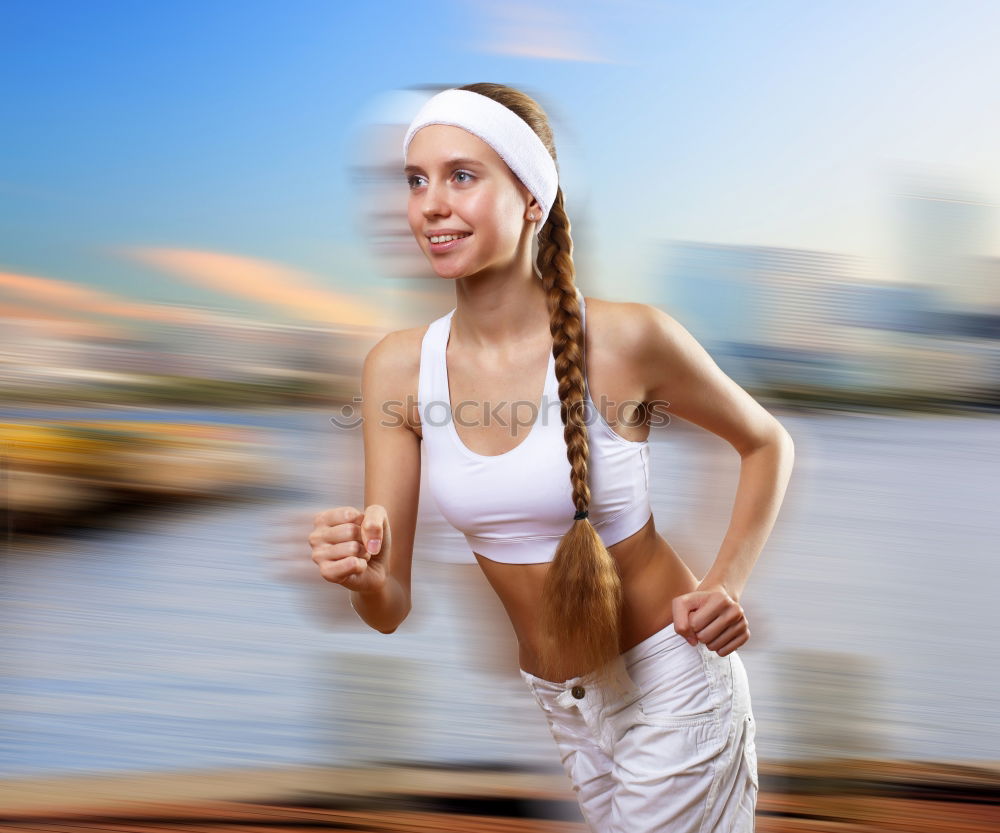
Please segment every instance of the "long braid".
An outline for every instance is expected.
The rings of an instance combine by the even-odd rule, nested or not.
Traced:
[[[617,566],[588,517],[574,521],[559,544],[544,583],[541,618],[543,637],[541,648],[543,665],[554,671],[560,662],[579,673],[598,669],[618,654],[622,589]],[[585,413],[584,338],[581,313],[575,283],[569,220],[560,188],[539,239],[538,265],[548,297],[554,356],[574,505],[578,513],[589,510],[591,495],[589,483],[589,434]]]

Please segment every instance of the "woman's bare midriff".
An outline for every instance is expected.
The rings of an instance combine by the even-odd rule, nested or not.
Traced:
[[[609,552],[618,564],[623,590],[623,606],[619,652],[623,652],[673,622],[672,601],[676,596],[695,590],[698,582],[697,578],[663,537],[657,533],[652,515],[643,529],[609,548]],[[543,582],[550,563],[518,565],[496,562],[476,553],[476,557],[488,581],[498,595],[511,621],[519,646],[519,662],[522,670],[542,678],[537,650],[539,604]],[[566,666],[548,678],[560,681],[579,675],[582,670]]]

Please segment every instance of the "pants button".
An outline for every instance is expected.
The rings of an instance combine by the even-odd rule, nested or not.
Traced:
[[[578,699],[582,699],[585,695],[585,691],[584,687],[579,685],[575,685],[572,689],[572,694],[574,698]]]

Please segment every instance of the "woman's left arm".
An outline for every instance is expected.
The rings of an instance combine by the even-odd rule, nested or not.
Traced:
[[[635,348],[641,357],[647,392],[646,405],[654,412],[674,414],[727,440],[740,455],[741,461],[739,481],[730,523],[715,561],[694,592],[673,599],[675,630],[693,643],[698,639],[723,656],[746,642],[750,634],[739,600],[753,567],[775,523],[789,480],[794,458],[794,445],[790,435],[777,419],[718,367],[709,354],[677,320],[657,307],[635,303],[637,323]]]

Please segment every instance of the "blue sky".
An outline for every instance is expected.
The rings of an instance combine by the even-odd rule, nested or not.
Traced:
[[[182,282],[123,251],[148,249],[210,252],[272,264],[325,287],[363,291],[357,280],[365,262],[352,227],[353,197],[347,175],[348,127],[377,93],[416,84],[496,81],[539,91],[554,107],[566,181],[577,189],[566,198],[586,204],[589,243],[603,278],[589,283],[591,291],[627,298],[655,268],[664,242],[676,240],[815,248],[873,258],[879,271],[893,268],[892,189],[908,171],[943,173],[991,204],[1000,199],[1000,57],[995,48],[1000,8],[995,2],[650,2],[440,2],[429,8],[402,2],[87,2],[4,1],[5,70],[0,86],[4,115],[0,151],[0,272],[70,281],[137,298],[184,303],[250,303],[193,281]]]

